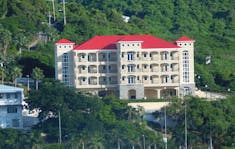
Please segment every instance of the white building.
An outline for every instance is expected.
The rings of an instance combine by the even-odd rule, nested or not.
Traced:
[[[168,94],[178,96],[182,93],[186,93],[189,92],[193,94],[195,89],[194,74],[194,40],[184,36],[178,39],[173,43],[164,40],[150,35],[118,35],[116,36],[96,36],[78,45],[73,42],[66,39],[62,39],[55,43],[55,77],[66,85],[99,95],[113,94],[122,99],[132,99],[155,98],[159,98]]]
[[[24,97],[23,90],[24,89],[10,86],[2,85],[0,83],[0,127],[3,128],[14,128],[21,129],[23,128],[22,109],[22,101]]]

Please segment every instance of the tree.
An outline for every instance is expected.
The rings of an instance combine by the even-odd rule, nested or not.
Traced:
[[[43,71],[39,68],[37,67],[35,67],[32,72],[32,76],[33,78],[36,82],[36,90],[38,90],[38,84],[39,80],[43,79],[44,77]]]
[[[229,145],[229,140],[234,139],[234,135],[230,131],[230,129],[234,129],[234,112],[235,114],[234,107],[234,98],[229,98],[225,100],[209,101],[205,101],[201,99],[190,97],[192,98],[187,100],[187,118],[188,140],[188,145],[196,147],[203,144],[207,144],[211,136],[213,139],[213,146],[216,148],[221,148],[223,144]],[[176,120],[177,124],[175,127],[171,128],[174,136],[173,139],[177,145],[183,144],[184,140],[184,108],[180,100],[175,103],[171,104],[168,108],[168,116]],[[230,141],[230,145],[232,144]]]
[[[11,32],[8,30],[3,28],[1,24],[0,25],[0,52],[1,50],[4,55],[5,55],[9,45],[11,41]]]
[[[22,51],[22,48],[26,48],[26,44],[29,42],[26,36],[28,36],[23,33],[19,33],[15,35],[13,39],[15,44],[16,44],[16,45],[18,49],[20,55]]]
[[[4,80],[6,76],[6,70],[3,65],[3,63],[1,63],[0,70],[1,82],[3,85],[4,81]]]
[[[11,73],[12,79],[16,87],[16,81],[15,80],[17,77],[21,77],[22,75],[22,69],[19,67],[15,66],[12,71]]]

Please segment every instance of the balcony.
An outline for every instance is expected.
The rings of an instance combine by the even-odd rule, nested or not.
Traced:
[[[95,77],[91,77],[89,78],[88,79],[88,84],[91,85],[97,85],[97,78]]]
[[[96,53],[92,53],[88,54],[88,62],[96,62],[97,60]]]
[[[17,99],[0,99],[0,105],[20,105],[21,104],[21,100]]]
[[[95,66],[88,66],[88,73],[97,73],[97,67]]]

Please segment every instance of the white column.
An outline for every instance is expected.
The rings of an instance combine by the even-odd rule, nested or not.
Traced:
[[[157,89],[157,98],[160,99],[161,97],[160,98],[160,93],[161,89]]]
[[[96,62],[98,62],[98,52],[96,52]]]

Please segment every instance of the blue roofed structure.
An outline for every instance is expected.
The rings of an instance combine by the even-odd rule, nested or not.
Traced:
[[[24,100],[24,96],[23,89],[21,88],[15,87],[1,84],[0,87],[0,127],[3,128],[11,128],[22,129],[23,127],[22,108],[23,108],[22,103],[23,98]]]

